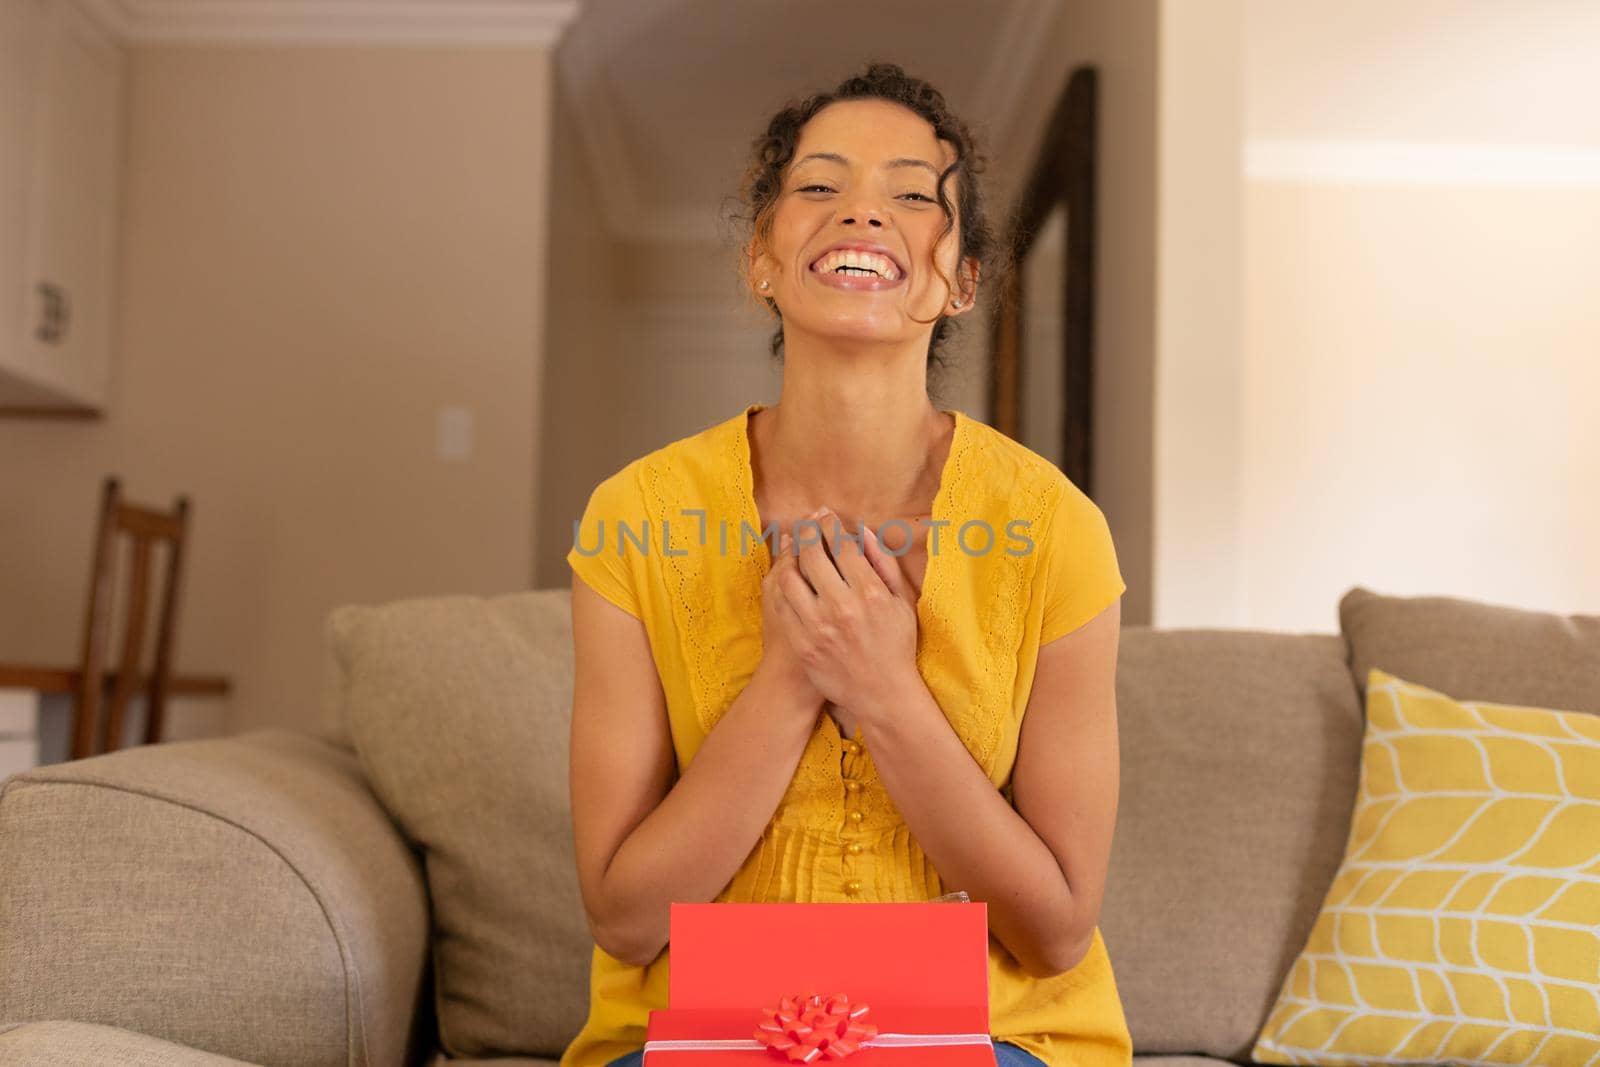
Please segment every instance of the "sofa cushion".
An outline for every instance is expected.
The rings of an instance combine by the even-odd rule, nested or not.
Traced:
[[[1340,627],[1348,644],[1351,672],[1358,689],[1363,691],[1369,670],[1374,667],[1460,699],[1600,713],[1600,616],[1537,612],[1447,597],[1402,597],[1382,595],[1357,585],[1340,598]]]
[[[1122,633],[1117,684],[1121,773],[1118,820],[1100,923],[1136,1048],[1142,1053],[1197,1053],[1246,1062],[1248,1051],[1310,929],[1342,855],[1355,791],[1363,720],[1338,635],[1211,630],[1156,630],[1128,625]]]
[[[558,1067],[559,1059],[517,1057],[510,1057],[486,1059],[462,1059],[450,1058],[441,1053],[428,1063],[428,1067]]]
[[[592,943],[581,901],[570,822],[567,773],[572,667],[569,589],[552,589],[489,597],[451,596],[339,607],[328,616],[327,635],[338,671],[336,696],[360,761],[376,794],[423,856],[432,909],[432,955],[439,1044],[449,1056],[559,1055],[585,1020]]]
[[[1373,668],[1369,680],[1360,786],[1344,860],[1304,950],[1297,960],[1252,1055],[1261,1063],[1345,1065],[1354,1062],[1593,1064],[1600,1055],[1600,1001],[1592,988],[1600,964],[1600,788],[1600,718],[1588,713],[1456,700]]]
[[[195,1049],[111,1026],[64,1020],[52,1020],[15,1024],[0,1023],[0,1063],[38,1067],[251,1067],[247,1062]]]

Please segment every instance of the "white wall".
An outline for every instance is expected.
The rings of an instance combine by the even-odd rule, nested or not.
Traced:
[[[1248,610],[1253,623],[1276,627],[1329,625],[1332,599],[1354,582],[1397,594],[1449,594],[1553,611],[1600,609],[1600,419],[1600,300],[1600,191],[1252,182],[1247,193],[1247,388],[1244,400]]]
[[[1162,627],[1247,625],[1241,586],[1243,568],[1240,303],[1241,9],[1237,0],[1209,0],[1204,4],[1163,0],[1159,33],[1155,369],[1152,620]]]
[[[1246,3],[1245,367],[1242,415],[1243,619],[1267,628],[1332,628],[1336,596],[1355,582],[1391,593],[1452,595],[1555,611],[1600,611],[1600,556],[1593,547],[1600,522],[1600,300],[1600,108],[1600,4],[1554,0],[1317,4],[1252,0]]]

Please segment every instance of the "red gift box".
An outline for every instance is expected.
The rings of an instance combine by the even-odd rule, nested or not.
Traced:
[[[670,912],[669,1008],[650,1012],[644,1056],[645,1067],[772,1067],[800,1062],[756,1039],[758,1027],[774,1018],[766,1009],[779,1009],[785,999],[815,993],[827,1002],[840,993],[849,1000],[844,1009],[867,1005],[859,1019],[877,1031],[840,1057],[813,1052],[809,1067],[845,1063],[845,1067],[996,1067],[989,1034],[987,912],[983,902],[963,903],[916,903],[672,904]]]

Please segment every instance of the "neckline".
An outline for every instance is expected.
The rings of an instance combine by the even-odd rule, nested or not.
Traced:
[[[739,520],[758,532],[762,532],[761,519],[754,495],[754,477],[750,431],[750,416],[757,411],[765,410],[771,406],[760,402],[747,405],[736,421],[739,461],[737,484],[741,513]],[[941,469],[939,483],[929,516],[930,525],[947,519],[955,484],[956,458],[966,439],[969,418],[959,409],[941,408],[941,413],[951,415],[954,421],[950,445]],[[920,630],[926,631],[929,595],[936,578],[941,577],[944,567],[935,565],[945,552],[934,552],[930,543],[922,581],[915,605]],[[758,585],[770,570],[773,562],[771,547],[763,536],[761,540],[762,549],[756,555]],[[759,619],[759,598],[756,599]],[[924,532],[931,540],[932,534]]]

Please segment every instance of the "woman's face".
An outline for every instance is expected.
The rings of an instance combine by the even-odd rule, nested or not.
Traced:
[[[751,260],[753,284],[770,281],[770,289],[756,291],[777,301],[786,329],[851,340],[909,341],[930,334],[936,314],[965,314],[973,305],[976,281],[975,265],[958,277],[959,224],[938,241],[946,221],[937,196],[938,176],[954,161],[955,149],[935,136],[932,125],[908,109],[883,100],[853,100],[831,103],[805,124],[779,192],[768,247]],[[876,246],[876,255],[846,259],[835,253],[841,242]],[[959,219],[954,180],[946,189]],[[950,289],[933,268],[935,261],[954,289]]]

